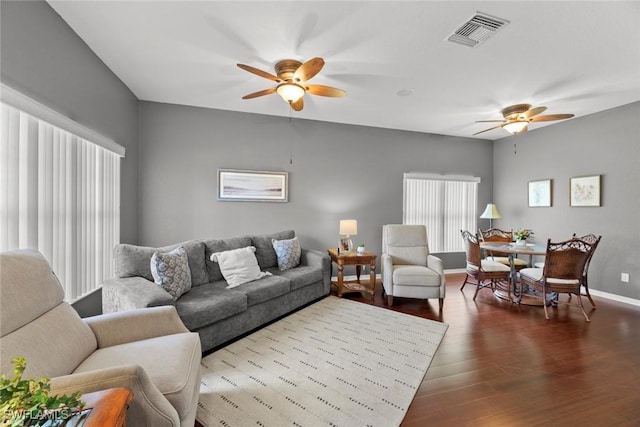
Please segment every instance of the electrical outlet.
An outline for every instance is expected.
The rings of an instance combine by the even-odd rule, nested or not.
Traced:
[[[621,281],[627,283],[629,283],[629,273],[621,273]]]

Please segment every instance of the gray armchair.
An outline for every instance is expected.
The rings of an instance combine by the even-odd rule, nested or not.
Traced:
[[[160,307],[128,311],[82,319],[69,304],[63,301],[63,289],[47,261],[39,252],[30,249],[0,253],[0,373],[12,376],[13,368],[11,362],[16,356],[24,356],[28,362],[24,377],[50,377],[52,394],[86,393],[114,387],[127,387],[134,393],[127,415],[128,424],[134,426],[194,426],[200,383],[201,344],[198,334],[189,332],[178,316],[174,306]]]
[[[439,298],[439,310],[442,311],[446,288],[443,264],[441,259],[429,254],[426,227],[422,225],[410,225],[391,224],[383,226],[381,264],[383,289],[388,298],[388,304],[393,306],[393,296],[422,299]]]

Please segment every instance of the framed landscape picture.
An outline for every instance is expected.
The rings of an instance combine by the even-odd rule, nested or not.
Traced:
[[[218,200],[227,201],[250,201],[273,202],[288,202],[288,172],[266,171],[236,170],[231,169],[218,169]]]
[[[570,206],[574,207],[587,206],[596,207],[601,206],[601,175],[593,175],[595,176],[576,177],[570,178]]]
[[[546,180],[530,181],[528,184],[528,207],[552,207],[552,182],[551,178]]]

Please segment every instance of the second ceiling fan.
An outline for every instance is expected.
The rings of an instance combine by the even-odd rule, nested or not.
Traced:
[[[574,114],[555,114],[538,116],[548,108],[543,106],[532,108],[531,104],[517,104],[504,108],[501,112],[503,116],[504,120],[481,120],[476,122],[501,122],[496,126],[472,134],[477,135],[498,128],[503,128],[513,134],[525,133],[528,129],[528,124],[532,122],[553,121],[566,119],[574,117]]]
[[[342,97],[346,96],[346,92],[340,89],[328,86],[311,84],[307,84],[307,81],[316,76],[323,67],[325,63],[322,58],[316,57],[303,63],[299,61],[291,59],[285,59],[280,61],[275,64],[275,68],[276,76],[270,73],[244,64],[236,64],[239,68],[278,83],[277,86],[243,96],[243,99],[249,99],[271,94],[278,93],[291,107],[294,111],[301,111],[304,106],[303,96],[307,93],[328,97]]]

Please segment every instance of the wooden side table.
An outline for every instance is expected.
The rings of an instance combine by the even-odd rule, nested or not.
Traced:
[[[126,412],[129,403],[133,397],[133,393],[128,388],[113,388],[96,392],[88,393],[82,395],[81,399],[86,403],[85,410],[91,410],[83,427],[125,427]]]
[[[337,248],[330,248],[327,252],[331,258],[332,262],[336,264],[338,268],[337,277],[337,282],[331,282],[337,289],[337,296],[341,298],[344,293],[355,292],[365,292],[373,297],[375,288],[376,268],[376,254],[371,252],[366,251],[362,254],[359,254],[355,251],[338,253]],[[343,269],[345,265],[356,265],[356,274],[357,280],[344,281]],[[369,265],[370,269],[370,277],[368,283],[361,283],[360,280],[361,269],[362,265]]]

